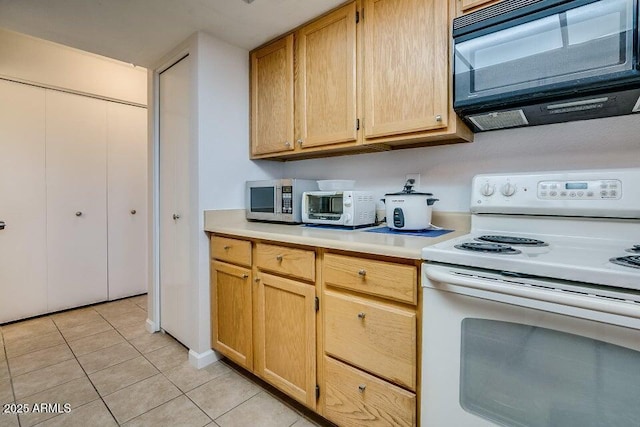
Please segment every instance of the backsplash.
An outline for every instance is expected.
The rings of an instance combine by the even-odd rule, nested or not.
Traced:
[[[406,174],[415,173],[421,174],[419,191],[432,192],[441,201],[434,205],[434,210],[447,211],[468,211],[471,179],[477,173],[542,171],[551,170],[623,168],[628,167],[640,167],[640,115],[627,116],[480,133],[475,135],[475,142],[369,154],[285,162],[281,176],[303,178],[332,179],[356,179],[356,189],[375,191],[376,197],[383,197],[385,193],[400,191],[405,181]]]

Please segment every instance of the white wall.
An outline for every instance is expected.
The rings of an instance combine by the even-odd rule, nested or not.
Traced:
[[[433,209],[444,211],[469,211],[470,181],[475,174],[482,173],[630,167],[640,167],[640,114],[626,116],[481,133],[475,134],[475,142],[361,155],[299,161],[285,163],[283,175],[289,177],[331,179],[357,179],[356,188],[372,190],[382,197],[385,192],[401,191],[407,173],[421,173],[421,190],[434,193],[440,200]]]
[[[140,67],[134,67],[129,64],[22,34],[0,29],[0,78],[38,85],[55,89],[62,89],[80,94],[96,96],[106,99],[122,101],[143,106],[147,105],[147,69]]]
[[[204,210],[215,209],[235,209],[244,207],[244,180],[255,179],[270,179],[282,173],[282,162],[254,162],[249,160],[249,51],[233,46],[202,32],[197,34],[197,72],[198,88],[197,92],[198,124],[198,163],[199,177],[198,181],[199,249],[199,267],[198,290],[194,302],[198,308],[196,352],[200,353],[210,349],[209,269],[210,265],[208,237],[204,232]]]

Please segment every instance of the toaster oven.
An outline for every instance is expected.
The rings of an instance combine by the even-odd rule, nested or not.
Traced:
[[[313,191],[304,193],[302,199],[302,219],[303,223],[336,225],[354,227],[369,225],[375,224],[375,219],[376,203],[373,193],[368,191],[350,191]]]

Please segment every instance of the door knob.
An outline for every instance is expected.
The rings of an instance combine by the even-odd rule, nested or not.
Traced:
[[[83,215],[84,214],[80,211],[77,211],[75,214],[75,216],[79,217]]]
[[[6,225],[5,221],[0,221],[0,230],[4,230],[5,229]]]
[[[178,214],[173,214],[173,220],[175,220],[180,219],[180,215]]]
[[[130,211],[131,215],[134,215],[138,212],[134,209],[133,209]]]

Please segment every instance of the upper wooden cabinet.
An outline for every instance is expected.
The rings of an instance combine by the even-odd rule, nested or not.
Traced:
[[[450,22],[456,10],[456,0],[356,0],[298,29],[288,36],[252,52],[252,158],[294,158],[315,157],[343,152],[358,152],[398,148],[436,143],[470,141],[474,135],[454,113],[452,107],[449,58],[450,44]],[[295,92],[294,125],[287,125],[288,113],[279,103],[290,93],[285,88],[286,46],[293,36],[295,45],[294,66],[295,83],[289,89]],[[265,59],[274,54],[278,59]]]
[[[354,2],[300,29],[296,34],[296,106],[295,110],[297,142],[302,148],[353,141],[357,140],[356,61],[356,6]]]
[[[474,11],[475,10],[492,5],[498,3],[503,0],[457,0],[457,16]]]
[[[265,154],[277,153],[294,149],[294,128],[293,49],[293,35],[289,35],[251,53],[251,152],[253,156]]]
[[[441,0],[365,0],[364,41],[364,84],[365,138],[371,138],[394,135],[447,127],[448,119],[448,14],[447,3]]]

